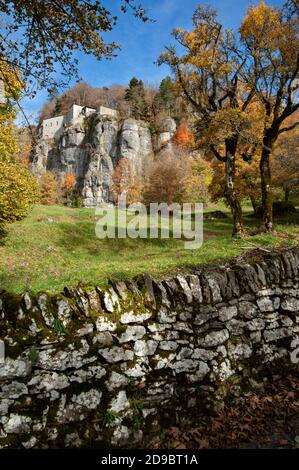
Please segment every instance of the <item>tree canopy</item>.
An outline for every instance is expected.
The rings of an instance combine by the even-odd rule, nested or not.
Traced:
[[[273,230],[272,215],[271,176],[269,158],[279,134],[290,130],[299,123],[284,127],[282,123],[298,109],[299,67],[298,2],[289,0],[282,9],[266,5],[262,0],[257,6],[249,8],[237,32],[226,30],[217,18],[217,12],[209,7],[198,6],[193,15],[193,27],[191,32],[177,27],[172,33],[179,47],[170,46],[160,55],[159,62],[169,65],[183,96],[193,110],[194,122],[198,137],[197,144],[205,146],[207,151],[224,164],[225,170],[225,194],[232,211],[234,228],[233,233],[243,233],[241,208],[236,187],[236,159],[241,158],[249,162],[259,152],[260,162],[261,188],[265,230],[269,231]]]
[[[0,30],[0,60],[8,63],[13,70],[18,70],[27,84],[38,84],[52,93],[58,85],[67,84],[69,76],[76,76],[77,62],[74,58],[74,52],[80,50],[87,54],[91,54],[98,59],[114,57],[120,46],[114,42],[107,42],[104,34],[110,32],[114,27],[118,19],[111,11],[109,2],[100,0],[45,0],[41,1],[21,0],[0,0],[0,11],[5,17],[5,22],[2,22]],[[149,20],[143,7],[134,0],[119,0],[118,5],[120,12],[125,13],[130,10],[137,17],[144,21]],[[53,74],[58,63],[61,68],[61,79],[58,83]]]

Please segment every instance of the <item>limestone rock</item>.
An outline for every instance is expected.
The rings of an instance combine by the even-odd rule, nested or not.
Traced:
[[[127,377],[114,371],[113,370],[109,378],[105,383],[107,388],[110,392],[122,387],[124,387],[128,384],[128,380]]]
[[[111,332],[115,331],[117,327],[115,323],[109,320],[109,319],[105,317],[101,317],[96,320],[96,327],[97,331],[104,332]]]
[[[137,323],[142,323],[150,318],[151,318],[152,314],[151,312],[136,314],[135,314],[132,312],[127,312],[129,313],[124,313],[120,318],[120,323],[124,324]]]
[[[298,312],[299,310],[299,299],[292,297],[289,296],[284,298],[281,304],[281,308],[286,311],[291,312]]]
[[[30,428],[31,418],[27,416],[25,416],[18,414],[11,414],[6,417],[2,417],[0,421],[2,423],[4,431],[9,434],[12,433],[16,434],[19,433],[26,433],[30,432]]]
[[[29,375],[31,371],[31,365],[30,361],[21,358],[19,359],[13,359],[6,357],[4,362],[0,362],[0,378],[8,380],[16,378],[25,377]]]
[[[204,336],[204,338],[198,340],[198,345],[201,346],[206,347],[210,347],[217,346],[224,343],[228,340],[229,336],[229,332],[225,329],[217,331],[213,331]]]
[[[229,307],[223,307],[220,309],[219,310],[219,320],[223,322],[227,321],[237,316],[238,314],[238,312],[237,307],[233,306]]]
[[[124,410],[130,406],[129,402],[127,398],[126,393],[125,391],[119,391],[115,398],[111,401],[109,408],[112,412],[118,413]]]
[[[158,345],[157,341],[151,340],[146,340],[148,341],[142,340],[137,340],[135,343],[134,347],[134,351],[137,356],[149,356],[154,355]]]
[[[63,374],[59,374],[55,372],[41,372],[43,373],[38,373],[34,375],[28,383],[28,385],[31,389],[30,388],[30,393],[40,393],[42,390],[47,392],[53,390],[59,390],[68,387],[69,383],[67,376]]]
[[[63,176],[69,173],[75,173],[77,182],[77,188],[83,199],[84,207],[96,207],[103,202],[110,202],[109,189],[112,183],[112,176],[119,159],[127,157],[138,171],[142,168],[145,158],[154,151],[149,127],[146,123],[132,119],[127,119],[122,122],[113,116],[105,116],[95,113],[88,119],[87,125],[83,126],[77,123],[72,124],[65,128],[58,140],[47,140],[40,139],[35,149],[33,161],[31,167],[33,173],[38,176],[42,175],[45,171],[54,171]]]
[[[108,348],[102,349],[99,350],[99,354],[104,357],[105,360],[109,363],[115,363],[123,361],[129,361],[133,360],[134,355],[133,351],[126,349],[120,348],[122,347],[113,346],[112,348]]]
[[[128,326],[125,332],[120,336],[119,341],[121,343],[126,343],[131,341],[135,341],[142,338],[146,334],[146,330],[143,326],[139,325],[134,325],[136,326]]]

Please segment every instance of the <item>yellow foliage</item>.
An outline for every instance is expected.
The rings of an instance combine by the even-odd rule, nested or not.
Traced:
[[[6,159],[10,158],[17,153],[18,149],[16,138],[13,131],[13,122],[16,116],[14,108],[10,100],[18,99],[23,85],[19,77],[16,73],[7,63],[0,59],[0,80],[4,87],[4,92],[6,103],[0,103],[0,159]]]
[[[5,160],[9,159],[18,152],[18,147],[16,139],[13,132],[13,120],[11,116],[10,118],[8,112],[5,117],[5,112],[2,108],[0,111],[0,159]]]
[[[139,203],[141,196],[141,182],[139,177],[137,173],[134,168],[133,164],[131,160],[127,158],[122,158],[119,162],[114,171],[113,178],[113,182],[110,191],[114,202],[117,203],[120,196],[126,196],[126,200],[127,204]]]
[[[53,205],[57,203],[58,201],[58,197],[59,187],[57,179],[54,173],[50,171],[48,171],[44,173],[39,182],[40,186],[40,195],[41,195],[40,199],[42,204],[45,205]]]
[[[265,29],[275,31],[280,23],[281,13],[276,9],[272,6],[267,6],[264,1],[260,1],[259,5],[250,7],[241,27],[241,33],[244,38],[254,35],[259,39],[264,36]]]
[[[6,160],[2,160],[0,166],[0,224],[17,220],[25,216],[33,204],[39,200],[39,190],[37,180],[33,177],[25,166],[17,162]]]
[[[13,122],[16,116],[15,110],[13,106],[14,100],[18,99],[23,85],[17,73],[4,61],[0,59],[0,79],[4,87],[4,93],[6,101],[1,103],[0,112],[0,225],[6,222],[11,222],[19,219],[26,215],[32,204],[39,200],[39,190],[37,182],[23,163],[15,161],[15,157],[18,151],[17,139],[14,131]]]
[[[260,190],[259,163],[259,159],[257,154],[255,154],[250,162],[244,161],[240,155],[237,156],[236,163],[235,187],[239,201],[250,198],[252,200],[258,201],[261,197]],[[226,189],[224,168],[224,164],[215,159],[212,165],[213,171],[213,175],[209,190],[212,200],[215,201],[226,197]]]
[[[209,197],[208,188],[212,181],[212,175],[213,177],[212,169],[210,163],[205,160],[198,155],[191,159],[190,158],[189,174],[185,181],[185,184],[183,196],[183,201],[193,204],[202,202],[203,203],[208,203]]]
[[[283,69],[287,69],[289,65],[294,63],[294,54],[296,56],[299,45],[296,29],[292,23],[284,21],[280,10],[272,6],[267,6],[263,0],[259,5],[249,8],[246,16],[241,26],[240,30],[242,38],[250,42],[252,50],[253,57],[259,59],[263,55],[269,58],[271,53],[275,52],[279,54],[283,60],[279,68]]]
[[[21,79],[19,75],[5,60],[0,57],[0,79],[4,86],[5,99],[9,100],[11,99],[15,100],[19,99],[21,90],[24,88],[24,84]]]

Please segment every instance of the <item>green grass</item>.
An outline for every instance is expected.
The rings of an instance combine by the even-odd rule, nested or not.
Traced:
[[[237,240],[231,240],[231,219],[204,221],[204,244],[199,250],[186,250],[182,240],[120,239],[97,239],[95,235],[95,211],[91,209],[77,209],[55,206],[36,206],[26,219],[9,225],[7,233],[0,241],[0,288],[13,292],[49,290],[58,291],[67,285],[75,285],[80,281],[92,285],[102,285],[110,278],[125,279],[146,272],[158,277],[170,272],[203,263],[216,262],[230,258],[241,253],[246,249],[257,247],[284,246],[297,243],[296,241],[283,239],[272,235],[259,235]],[[299,235],[299,219],[297,215],[295,219],[283,218],[278,221],[277,229]],[[246,226],[252,228],[258,224],[250,215],[250,206],[246,205],[244,209]],[[218,209],[229,212],[223,204],[209,207],[207,211]],[[54,223],[42,219],[45,217],[52,218]]]

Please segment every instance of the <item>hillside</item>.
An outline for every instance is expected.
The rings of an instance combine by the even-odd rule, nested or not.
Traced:
[[[231,218],[204,221],[204,236],[205,242],[200,250],[185,250],[183,240],[169,239],[165,240],[157,239],[97,239],[95,235],[95,211],[90,209],[77,209],[55,206],[36,206],[28,217],[9,226],[6,236],[1,240],[0,251],[0,288],[17,292],[47,290],[59,291],[66,285],[75,285],[82,280],[87,284],[93,285],[104,283],[110,278],[128,278],[146,271],[156,276],[198,264],[224,260],[257,247],[282,246],[297,244],[296,240],[285,238],[275,235],[258,235],[242,239],[231,240]],[[283,230],[288,233],[299,234],[299,222],[297,213],[290,222],[290,216],[279,221],[278,230]],[[256,222],[245,208],[247,228],[255,226]],[[221,203],[216,207],[211,205],[207,212],[216,208],[227,211]]]

